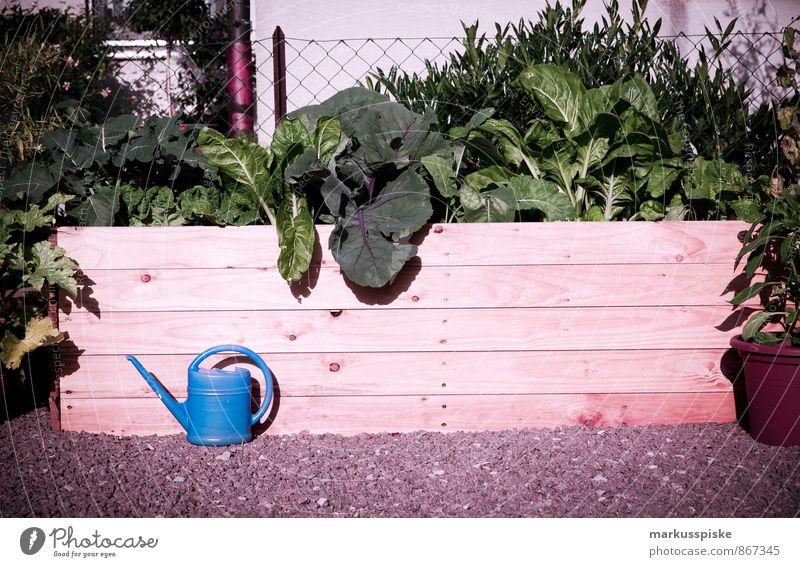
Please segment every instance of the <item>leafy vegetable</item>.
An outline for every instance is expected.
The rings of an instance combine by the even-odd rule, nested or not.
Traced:
[[[454,191],[455,171],[449,168],[448,161],[453,158],[453,147],[435,129],[434,113],[416,114],[383,96],[358,87],[340,92],[324,102],[294,111],[279,125],[297,132],[304,153],[286,169],[286,180],[296,193],[300,193],[316,215],[330,214],[336,225],[331,233],[329,247],[345,275],[359,286],[381,287],[389,283],[416,251],[416,246],[401,242],[423,226],[433,214],[430,198],[430,187],[420,173],[433,173],[446,194]],[[307,148],[298,123],[306,129],[310,143]]]
[[[55,219],[51,214],[55,208],[70,201],[72,197],[53,195],[43,207],[33,203],[27,210],[13,209],[0,213],[0,299],[0,319],[4,331],[0,344],[0,362],[10,369],[17,369],[25,355],[39,347],[62,341],[64,337],[53,327],[47,314],[47,292],[50,285],[57,285],[74,298],[77,294],[77,283],[74,276],[77,269],[75,262],[66,256],[62,248],[50,244],[47,240],[47,231]]]

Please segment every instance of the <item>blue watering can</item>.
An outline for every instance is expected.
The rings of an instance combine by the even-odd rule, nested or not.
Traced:
[[[126,356],[188,434],[186,439],[194,445],[221,445],[244,444],[252,439],[252,426],[259,422],[266,412],[273,396],[272,373],[262,358],[250,349],[236,345],[220,345],[208,349],[199,354],[188,367],[188,398],[180,403],[150,374],[133,355]],[[255,414],[250,414],[251,376],[247,369],[237,368],[230,370],[199,368],[200,363],[211,355],[223,352],[237,352],[245,355],[256,363],[265,376],[265,390],[260,407]]]

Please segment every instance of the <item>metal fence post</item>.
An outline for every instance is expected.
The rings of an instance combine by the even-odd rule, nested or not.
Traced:
[[[227,50],[228,82],[230,134],[234,135],[240,131],[254,131],[253,113],[254,97],[252,86],[252,52],[250,40],[249,0],[238,0],[232,4],[229,14],[229,34],[230,44]]]
[[[286,75],[285,38],[284,34],[280,26],[276,26],[272,37],[273,43],[273,79],[275,120],[276,126],[279,121],[287,112]]]

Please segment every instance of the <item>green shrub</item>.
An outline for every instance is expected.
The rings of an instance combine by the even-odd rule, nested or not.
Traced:
[[[698,63],[693,68],[681,54],[674,40],[660,38],[661,19],[651,24],[643,17],[648,0],[632,0],[632,23],[626,23],[619,14],[619,1],[611,0],[601,23],[589,27],[580,16],[586,0],[573,0],[569,9],[557,3],[542,10],[536,22],[521,21],[516,25],[497,26],[494,39],[476,35],[478,25],[466,26],[463,51],[453,54],[444,65],[427,62],[424,76],[410,75],[395,67],[386,71],[379,69],[367,82],[369,87],[388,93],[417,113],[429,106],[436,111],[438,122],[445,130],[455,126],[463,126],[476,110],[490,107],[495,109],[495,118],[507,120],[522,132],[533,119],[542,117],[543,109],[526,94],[515,79],[532,64],[546,63],[558,65],[577,75],[588,89],[608,85],[622,78],[640,74],[651,85],[658,104],[659,114],[668,132],[683,132],[687,142],[687,151],[707,159],[721,158],[734,163],[744,164],[746,151],[758,170],[755,174],[767,173],[761,165],[774,145],[774,134],[770,136],[771,113],[764,107],[751,115],[746,102],[750,94],[744,86],[738,86],[722,67],[718,57],[729,47],[735,21],[723,29],[717,20],[717,30],[706,34],[712,49],[710,55],[700,49]]]
[[[30,38],[41,45],[35,52],[55,45],[67,59],[56,70],[58,74],[58,88],[49,93],[50,97],[42,99],[38,105],[44,112],[60,101],[71,99],[79,106],[96,117],[105,114],[108,108],[111,84],[107,82],[108,71],[112,70],[112,61],[108,56],[108,49],[104,43],[108,32],[107,25],[98,19],[51,8],[22,8],[18,3],[0,9],[0,34],[5,50]]]

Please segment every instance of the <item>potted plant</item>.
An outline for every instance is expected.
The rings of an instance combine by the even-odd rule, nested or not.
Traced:
[[[800,302],[800,187],[792,184],[774,203],[773,207],[750,227],[737,260],[737,264],[747,256],[744,272],[749,281],[759,273],[765,278],[737,293],[731,302],[737,308],[756,295],[762,297],[763,309],[752,314],[743,328],[742,335],[731,338],[731,345],[737,349],[743,361],[750,432],[756,440],[773,445],[800,445],[800,327],[797,322]]]
[[[764,278],[736,294],[731,302],[736,308],[755,296],[761,297],[765,309],[751,315],[740,336],[731,338],[731,343],[743,358],[750,430],[756,439],[765,443],[779,445],[800,445],[800,329],[798,325],[798,310],[800,303],[800,188],[797,184],[800,171],[796,139],[800,129],[798,106],[800,94],[796,77],[800,66],[800,54],[794,49],[796,30],[788,26],[784,33],[783,52],[787,62],[778,72],[778,83],[785,88],[793,88],[793,95],[776,111],[782,131],[780,145],[784,159],[781,170],[773,174],[771,195],[777,199],[764,209],[762,217],[753,223],[744,240],[744,244],[736,259],[737,265],[747,255],[744,273],[749,282],[759,272]],[[784,181],[782,173],[790,185],[787,190],[781,191]]]

